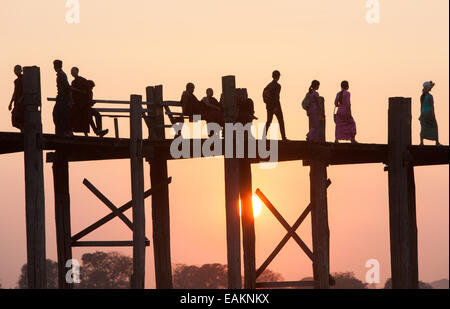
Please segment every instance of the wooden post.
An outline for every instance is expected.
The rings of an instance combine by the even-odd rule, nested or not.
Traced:
[[[115,138],[117,138],[118,140],[119,136],[119,129],[118,122],[118,118],[114,118],[114,122],[115,134]]]
[[[167,160],[163,158],[162,151],[155,146],[152,157],[149,159],[150,165],[150,170],[151,184],[152,188],[157,188],[152,195],[153,240],[155,264],[156,289],[172,289],[172,283],[171,255],[170,248],[170,223],[169,200],[169,189],[167,181],[168,175]],[[157,86],[155,87],[147,87],[146,91],[147,95],[147,102],[153,102],[148,106],[151,111],[150,116],[151,126],[149,134],[149,139],[153,141],[165,140],[164,116],[162,103],[163,101],[163,86]]]
[[[329,266],[329,231],[327,205],[327,164],[325,161],[325,156],[318,155],[316,160],[311,160],[310,171],[310,188],[311,204],[312,208],[311,213],[312,235],[313,245],[313,267],[314,279],[317,283],[317,288],[325,289],[329,289],[329,275],[330,271]],[[321,119],[320,123],[321,137],[321,142],[325,142],[325,119]],[[320,106],[323,110],[325,102],[321,101]]]
[[[392,281],[392,287],[395,289],[401,289],[405,288],[418,289],[417,232],[414,175],[413,167],[411,163],[410,165],[407,147],[411,144],[411,98],[405,98],[397,97],[389,99],[388,126],[388,137],[389,151],[388,160],[389,204],[390,226],[391,263]]]
[[[133,210],[133,273],[131,287],[135,289],[143,289],[145,284],[145,251],[146,247],[145,226],[144,184],[142,146],[142,96],[138,95],[131,95],[130,102],[130,151],[131,173],[132,196]]]
[[[241,209],[241,213],[243,237],[244,263],[244,289],[256,289],[256,276],[255,253],[255,237],[254,220],[252,200],[253,193],[252,192],[252,180],[251,165],[249,161],[245,159],[240,159],[239,165],[240,177],[239,181],[240,187]]]
[[[70,208],[69,170],[69,166],[66,153],[58,149],[55,153],[55,159],[52,166],[53,172],[54,189],[55,209],[56,236],[57,242],[58,274],[58,287],[61,289],[69,289],[73,288],[73,283],[66,281],[66,274],[69,270],[66,266],[67,262],[72,259],[71,231]]]
[[[27,253],[28,288],[34,289],[39,288],[41,289],[46,288],[46,257],[45,234],[45,211],[44,188],[42,140],[41,105],[40,69],[36,66],[24,68],[24,96],[25,112],[24,135],[24,154],[25,176],[26,208]]]
[[[225,192],[226,214],[227,244],[228,283],[228,288],[233,289],[238,289],[242,288],[241,277],[240,236],[239,200],[240,189],[239,188],[239,160],[234,158],[224,158],[225,180]],[[234,76],[226,76],[222,78],[222,89],[224,112],[224,117],[225,123],[234,123],[237,110],[235,99],[235,91],[236,85]]]

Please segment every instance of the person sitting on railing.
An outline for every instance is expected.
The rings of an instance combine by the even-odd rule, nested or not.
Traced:
[[[24,121],[25,107],[24,102],[23,81],[22,68],[19,64],[14,67],[14,72],[17,78],[14,82],[14,90],[8,109],[10,112],[12,109],[12,125],[17,128],[23,131],[24,125]],[[12,105],[14,101],[14,109]]]
[[[88,89],[89,115],[90,115],[89,119],[89,123],[93,130],[99,137],[103,137],[105,135],[109,132],[109,129],[102,130],[102,118],[101,114],[92,106],[96,103],[93,99],[93,88],[95,87],[95,83],[91,80],[88,80],[87,83]],[[95,117],[95,121],[94,123],[94,119]]]
[[[200,115],[201,113],[200,103],[199,101],[194,94],[195,86],[193,83],[189,83],[186,85],[186,89],[183,93],[180,101],[182,106],[182,111],[184,115],[189,117],[189,121],[193,122],[193,115],[195,114]]]
[[[203,98],[201,102],[201,111],[202,119],[206,120],[207,123],[218,123],[222,128],[224,124],[223,115],[223,110],[222,106],[213,95],[214,95],[213,88],[208,88],[206,91],[206,97]]]
[[[79,76],[79,70],[77,67],[73,67],[70,74],[75,78],[72,82],[72,94],[74,103],[72,107],[71,119],[73,131],[84,133],[86,137],[90,131],[89,126],[91,126],[95,134],[101,137],[107,134],[110,130],[102,130],[102,123],[101,116],[97,111],[92,108],[93,104],[93,89],[95,86],[94,82],[83,77]],[[96,119],[97,125],[93,122],[93,116]]]

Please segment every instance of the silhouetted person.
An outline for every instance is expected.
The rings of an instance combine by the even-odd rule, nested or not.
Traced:
[[[8,110],[11,111],[12,109],[12,125],[17,128],[23,131],[24,125],[25,107],[24,102],[23,81],[22,68],[19,64],[14,67],[14,72],[17,77],[14,82],[14,91],[10,102],[8,106]],[[14,109],[12,104],[14,103]]]
[[[309,131],[307,135],[307,141],[319,142],[321,141],[320,122],[321,118],[324,117],[324,112],[320,105],[320,101],[324,99],[319,96],[318,90],[320,86],[320,82],[316,80],[312,81],[312,82],[308,92],[309,106],[308,111],[307,109],[307,114],[309,118]]]
[[[424,145],[424,139],[435,141],[436,145],[440,145],[439,141],[438,132],[438,127],[437,122],[435,116],[434,99],[430,92],[435,85],[432,81],[428,81],[423,84],[422,94],[420,98],[421,106],[421,112],[419,120],[421,125],[420,140],[420,145]]]
[[[251,123],[258,118],[253,115],[255,114],[254,107],[254,103],[252,99],[248,98],[240,100],[238,100],[238,116],[236,122],[246,125],[247,123]]]
[[[208,88],[206,91],[206,95],[201,101],[202,119],[204,119],[208,124],[215,123],[223,127],[224,125],[223,109],[221,104],[217,100],[214,96],[213,88]]]
[[[55,131],[56,135],[63,136],[71,136],[73,135],[71,127],[70,112],[72,104],[73,104],[71,87],[68,81],[67,76],[62,69],[63,64],[61,60],[56,60],[52,63],[57,74],[57,93],[56,102],[53,111],[53,118],[55,126]]]
[[[265,137],[267,137],[267,133],[271,124],[274,115],[276,116],[279,123],[281,134],[283,140],[287,140],[285,130],[284,120],[280,102],[280,98],[281,86],[278,82],[281,75],[279,71],[273,71],[272,76],[273,80],[266,86],[263,92],[263,99],[266,104],[267,114],[267,119],[265,129]]]
[[[193,83],[189,83],[186,85],[186,89],[183,93],[180,101],[182,106],[182,110],[183,114],[189,117],[189,121],[193,121],[193,116],[194,114],[201,115],[201,112],[200,103],[194,94],[195,86]]]
[[[336,114],[334,115],[336,127],[335,132],[335,143],[337,143],[341,140],[350,140],[352,143],[356,143],[355,137],[357,132],[356,124],[352,116],[350,98],[349,85],[348,81],[343,81],[341,84],[341,91],[336,95],[335,104],[335,108],[337,108]]]
[[[109,129],[107,129],[103,130],[102,123],[102,118],[101,114],[92,106],[96,103],[93,99],[93,88],[95,87],[95,83],[91,80],[88,80],[88,97],[90,109],[89,108],[90,116],[90,124],[93,130],[99,137],[103,137],[105,135],[109,132]],[[95,118],[95,123],[94,121]]]
[[[71,69],[71,74],[74,78],[71,84],[72,88],[72,92],[73,104],[71,111],[71,120],[73,132],[79,132],[83,133],[87,135],[89,131],[89,123],[90,119],[89,110],[90,108],[88,100],[88,89],[87,80],[83,77],[79,75],[79,70],[76,66]]]
[[[72,121],[72,125],[74,132],[82,132],[87,136],[89,130],[89,126],[91,126],[95,134],[101,137],[107,134],[110,130],[102,130],[102,118],[99,112],[91,107],[96,103],[93,100],[93,89],[96,85],[92,80],[88,80],[83,77],[79,76],[79,70],[77,67],[73,67],[70,74],[75,78],[72,82],[72,95],[74,103],[71,115]],[[93,118],[95,118],[95,123],[93,119]]]

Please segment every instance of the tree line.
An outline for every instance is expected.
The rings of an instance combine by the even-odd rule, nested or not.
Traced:
[[[132,273],[133,263],[132,258],[117,252],[104,252],[98,251],[94,253],[87,253],[82,256],[80,268],[80,283],[74,285],[75,288],[82,289],[125,289],[130,288],[130,280]],[[226,289],[228,285],[227,278],[227,265],[216,263],[199,266],[180,264],[173,265],[173,287],[176,289]],[[369,285],[356,278],[353,272],[339,272],[331,274],[335,280],[335,285],[330,288],[336,289],[368,289]],[[47,288],[52,289],[58,289],[58,267],[57,262],[47,259]],[[284,280],[282,275],[267,268],[258,278],[257,282],[279,282]],[[27,266],[25,263],[21,269],[21,273],[18,280],[16,288],[23,289],[27,289]],[[420,289],[432,289],[431,285],[420,281]],[[390,277],[386,282],[384,288],[389,290],[392,286]],[[309,276],[301,280],[313,280]],[[2,288],[1,281],[0,288]]]

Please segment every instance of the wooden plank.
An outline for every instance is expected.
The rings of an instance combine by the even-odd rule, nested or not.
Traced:
[[[159,186],[159,189],[155,191],[152,197],[153,242],[154,251],[156,286],[157,289],[172,289],[172,271],[170,245],[170,223],[169,200],[169,190],[168,185],[163,184],[168,177],[167,160],[160,153],[161,150],[155,147],[152,155],[149,160],[150,166],[150,175],[152,187]],[[150,113],[152,122],[148,138],[152,141],[161,141],[165,139],[164,116],[162,103],[163,101],[163,89],[161,85],[154,87],[147,87],[147,100],[154,103],[150,108]]]
[[[411,145],[411,98],[394,97],[389,99],[388,127],[389,159],[388,171],[390,236],[392,287],[395,289],[403,289],[407,288],[414,289],[418,288],[417,242],[417,229],[415,203],[414,173],[407,148]]]
[[[133,241],[76,241],[72,242],[72,247],[132,247],[134,243]],[[150,242],[148,240],[145,244],[145,246],[150,246]]]
[[[130,100],[131,101],[130,108],[130,155],[131,177],[133,212],[133,271],[131,287],[137,289],[143,289],[145,284],[145,243],[146,239],[145,234],[145,216],[144,193],[144,177],[143,168],[142,145],[142,96],[138,95],[131,95]]]
[[[330,275],[329,262],[329,231],[328,222],[327,199],[327,165],[325,156],[316,155],[316,158],[311,160],[310,171],[310,196],[312,208],[311,213],[312,236],[313,244],[313,265],[314,281],[318,282],[317,288],[325,289],[329,289],[329,279]],[[322,119],[320,125],[320,132],[321,142],[325,142],[325,119]],[[323,101],[321,105],[323,111]]]
[[[55,213],[57,248],[58,276],[58,287],[61,289],[73,289],[73,283],[67,282],[66,277],[67,270],[66,265],[67,261],[72,260],[71,235],[70,197],[69,180],[69,165],[65,153],[61,151],[57,151],[55,155],[55,160],[52,167],[53,172],[54,190]]]
[[[306,281],[296,281],[276,282],[257,282],[256,284],[256,288],[278,288],[299,287],[313,287],[317,285],[317,281],[308,281],[304,280]]]
[[[23,139],[24,147],[25,183],[26,207],[27,261],[28,288],[33,289],[42,289],[46,288],[46,256],[45,233],[45,210],[44,187],[42,139],[41,106],[41,98],[40,69],[35,66],[31,67],[24,67],[24,94],[25,114],[24,135]]]
[[[225,190],[226,223],[227,235],[227,254],[228,276],[228,289],[239,289],[242,287],[241,278],[240,233],[239,202],[239,160],[234,158],[224,158]],[[233,123],[235,119],[236,104],[235,103],[235,91],[236,85],[234,76],[226,76],[222,78],[222,90],[225,114],[224,115],[226,123]]]
[[[240,189],[242,229],[243,235],[244,266],[244,285],[245,289],[255,289],[256,287],[255,245],[255,233],[253,209],[252,198],[253,195],[252,190],[252,179],[251,164],[245,159],[241,159],[239,163],[239,171],[240,175],[239,183]]]

